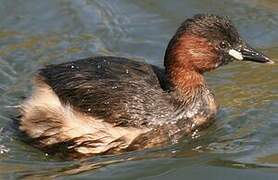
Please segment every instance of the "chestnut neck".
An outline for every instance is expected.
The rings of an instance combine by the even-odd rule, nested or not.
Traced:
[[[206,83],[203,74],[206,71],[208,71],[217,67],[217,55],[215,50],[211,43],[210,43],[204,38],[193,35],[187,34],[182,35],[178,34],[173,37],[168,46],[166,51],[164,63],[166,71],[166,74],[170,83],[171,90],[183,97],[188,98],[188,96],[192,97],[192,93],[196,92],[198,89],[206,87]]]

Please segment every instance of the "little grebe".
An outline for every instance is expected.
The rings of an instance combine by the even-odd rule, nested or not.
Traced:
[[[195,131],[208,126],[213,120],[218,108],[213,94],[206,85],[203,75],[204,72],[209,71],[234,60],[245,61],[254,61],[264,63],[273,63],[270,59],[261,53],[256,51],[241,39],[236,29],[228,19],[214,15],[197,15],[182,23],[168,45],[164,59],[165,71],[148,64],[119,57],[95,57],[54,65],[50,65],[40,70],[34,80],[34,90],[32,96],[21,105],[20,129],[34,141],[36,146],[47,151],[63,147],[60,151],[72,157],[77,157],[120,152],[160,146],[170,142],[175,142],[184,135],[191,134]]]

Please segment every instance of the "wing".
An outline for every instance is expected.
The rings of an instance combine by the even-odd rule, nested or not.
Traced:
[[[42,78],[55,92],[63,103],[68,103],[76,109],[90,115],[119,126],[133,126],[138,127],[145,126],[156,119],[162,120],[161,111],[165,112],[169,109],[163,105],[169,104],[167,94],[161,89],[160,80],[165,80],[161,75],[159,80],[158,75],[162,72],[150,65],[140,62],[133,61],[128,59],[115,57],[95,57],[93,58],[85,59],[56,65],[52,65],[40,70],[39,74]]]

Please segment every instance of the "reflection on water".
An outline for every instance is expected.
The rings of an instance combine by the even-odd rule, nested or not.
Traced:
[[[177,27],[185,18],[201,12],[205,13],[210,12],[230,16],[240,31],[243,37],[277,61],[278,61],[278,36],[277,31],[278,25],[277,0],[251,0],[241,1],[237,0],[209,1],[200,0],[174,1],[160,0],[162,1],[144,0],[140,1],[114,0],[39,1],[33,0],[28,1],[0,0],[0,14],[2,18],[0,22],[0,120],[0,175],[4,178],[23,178],[27,179],[63,177],[74,178],[132,179],[137,178],[147,179],[176,177],[182,179],[185,175],[190,179],[199,174],[198,178],[215,177],[211,172],[219,171],[218,174],[223,175],[228,179],[233,179],[237,176],[247,179],[266,179],[262,177],[277,177],[278,167],[277,155],[278,145],[277,140],[278,98],[277,63],[273,65],[266,65],[247,63],[233,63],[218,70],[207,74],[207,78],[221,105],[221,110],[215,124],[198,135],[199,138],[193,139],[186,138],[177,145],[156,149],[128,153],[112,156],[100,156],[78,161],[63,161],[47,155],[29,145],[22,142],[13,127],[11,117],[16,115],[16,105],[25,97],[30,94],[31,84],[30,80],[36,70],[46,64],[62,62],[95,55],[117,55],[140,59],[161,67],[165,48],[171,36]]]

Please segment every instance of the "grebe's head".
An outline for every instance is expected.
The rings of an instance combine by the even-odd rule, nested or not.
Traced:
[[[216,68],[233,60],[244,61],[251,61],[263,63],[274,63],[270,59],[260,52],[255,50],[242,40],[238,32],[229,19],[214,15],[195,15],[192,19],[188,19],[182,23],[168,45],[165,56],[165,62],[164,62],[167,72],[175,70],[171,68],[185,69],[196,71],[202,73]]]

